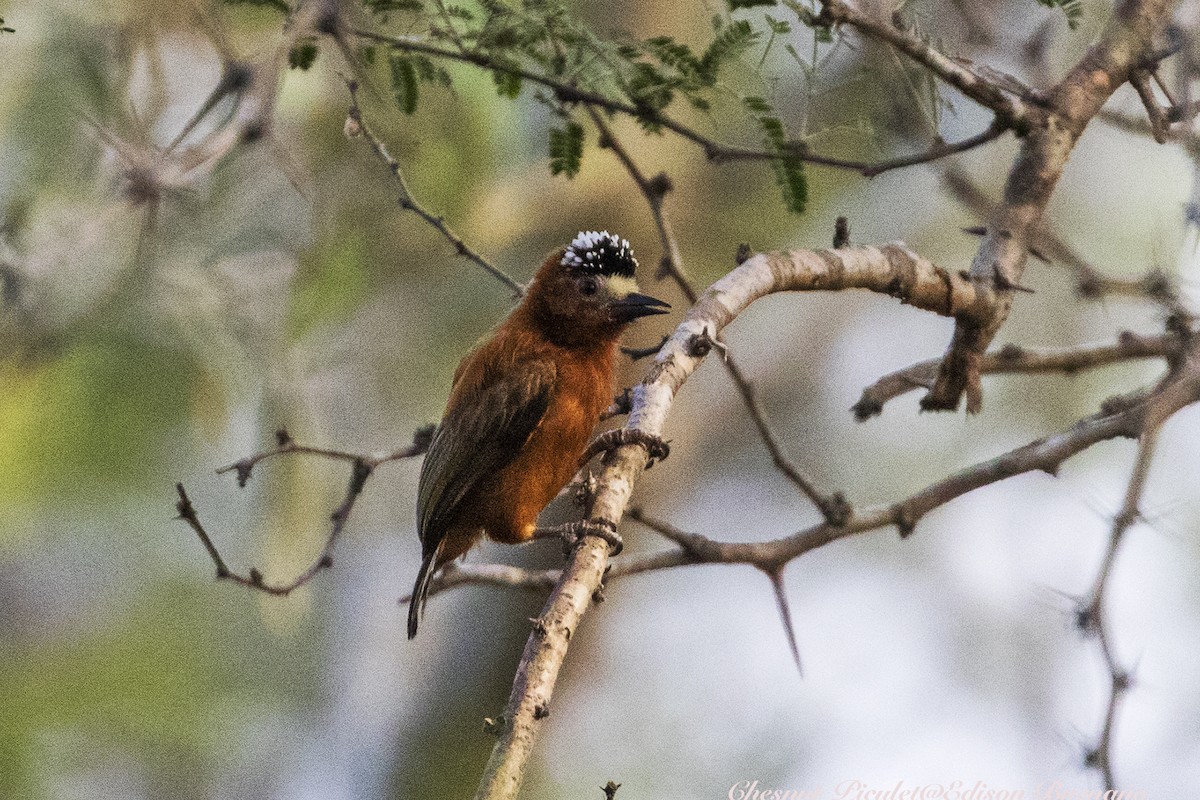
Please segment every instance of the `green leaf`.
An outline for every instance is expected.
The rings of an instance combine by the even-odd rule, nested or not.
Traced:
[[[289,52],[289,67],[296,68],[306,72],[313,64],[318,54],[318,48],[314,39],[306,39],[296,44]]]
[[[700,72],[701,64],[700,60],[686,44],[676,42],[671,36],[658,36],[645,41],[646,49],[665,65],[684,75],[694,75]]]
[[[569,179],[574,177],[578,172],[580,167],[583,149],[584,133],[582,126],[570,120],[564,128],[554,128],[549,131],[550,168],[553,175],[563,174]]]
[[[672,82],[656,70],[653,65],[642,62],[634,65],[634,71],[628,82],[628,92],[631,99],[644,113],[642,119],[643,125],[649,125],[651,129],[655,129],[654,117],[669,105],[674,95]]]
[[[417,73],[411,58],[405,55],[392,54],[390,58],[391,80],[398,106],[407,114],[413,114],[416,110],[419,97],[419,89]]]
[[[1069,28],[1073,30],[1076,29],[1082,18],[1084,10],[1083,0],[1037,0],[1038,3],[1048,8],[1061,10],[1065,15]]]
[[[778,157],[771,161],[786,207],[795,214],[802,214],[807,203],[807,183],[804,161],[796,144],[788,140],[782,121],[776,116],[770,104],[762,97],[750,96],[743,98],[743,104],[755,117],[763,133],[766,147],[775,151]]]
[[[714,39],[701,58],[699,72],[706,84],[710,85],[715,82],[718,73],[722,65],[744,53],[759,39],[760,34],[754,31],[748,21],[740,20],[734,22],[717,33]]]
[[[791,32],[791,26],[787,21],[775,19],[769,15],[764,15],[765,20],[772,33],[777,34],[786,34]]]
[[[498,94],[503,97],[515,99],[519,96],[522,86],[522,77],[517,74],[509,72],[493,72],[493,79],[496,85]]]

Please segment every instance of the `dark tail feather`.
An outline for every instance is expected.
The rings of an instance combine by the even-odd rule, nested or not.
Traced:
[[[410,640],[415,637],[421,619],[433,576],[436,571],[437,557],[440,553],[441,549],[440,545],[432,551],[425,554],[411,595],[409,605],[407,635]]]

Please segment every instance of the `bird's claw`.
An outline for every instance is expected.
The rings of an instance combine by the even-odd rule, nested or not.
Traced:
[[[660,437],[635,428],[619,428],[603,433],[590,443],[580,460],[580,466],[586,465],[595,455],[609,452],[621,446],[629,444],[639,444],[647,451],[647,470],[670,455],[670,444]]]
[[[539,539],[554,537],[562,540],[565,555],[569,555],[586,536],[595,536],[604,540],[609,546],[609,556],[613,557],[619,554],[623,549],[623,540],[616,530],[615,524],[607,521],[577,521],[545,529],[539,529],[534,536]]]

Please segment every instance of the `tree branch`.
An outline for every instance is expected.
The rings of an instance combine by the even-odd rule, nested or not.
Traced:
[[[281,455],[308,455],[334,460],[352,462],[352,469],[344,500],[331,514],[331,528],[321,551],[310,565],[292,580],[281,584],[267,584],[260,570],[252,567],[245,576],[230,569],[203,524],[182,483],[176,483],[178,498],[176,506],[179,518],[187,523],[197,535],[213,562],[218,580],[226,580],[272,595],[285,596],[309,582],[320,572],[331,567],[333,550],[366,483],[376,467],[387,462],[414,457],[426,451],[432,438],[434,426],[428,426],[415,431],[411,445],[391,452],[366,456],[335,450],[298,445],[283,428],[276,432],[277,447],[255,454],[217,470],[218,475],[235,471],[239,487],[245,487],[255,465],[268,458]]]
[[[852,26],[868,37],[892,46],[973,100],[991,109],[997,116],[999,125],[1023,131],[1033,122],[1030,111],[1022,100],[1004,92],[993,81],[983,78],[959,62],[939,52],[926,41],[882,19],[871,16],[858,10],[843,0],[821,0],[822,10],[817,19],[818,23],[830,25],[845,24]]]
[[[867,288],[897,297],[914,306],[949,315],[985,313],[995,299],[991,291],[945,271],[898,243],[881,246],[762,254],[750,258],[712,286],[698,299],[656,358],[656,364],[632,393],[633,403],[626,427],[651,436],[660,436],[675,395],[712,348],[696,344],[715,341],[723,328],[756,299],[773,292],[818,289]],[[549,706],[571,633],[576,630],[608,568],[608,543],[597,536],[586,536],[579,543],[527,641],[496,743],[476,795],[476,800],[512,800],[516,795],[542,719]],[[622,518],[636,482],[647,463],[647,452],[642,444],[627,444],[614,449],[605,457],[587,518],[595,523],[616,525]],[[888,518],[900,524],[916,519],[918,510]],[[828,532],[844,530],[825,523],[819,530]]]
[[[986,354],[979,367],[982,374],[1001,374],[1058,372],[1069,374],[1134,359],[1169,357],[1178,354],[1184,344],[1177,333],[1166,333],[1154,336],[1139,335],[1127,331],[1122,333],[1115,343],[1104,343],[1057,349],[1032,349],[1010,344]],[[882,412],[884,406],[888,401],[919,388],[929,388],[935,381],[941,359],[931,359],[910,366],[884,376],[866,388],[852,410],[859,421],[863,421]]]
[[[1154,50],[1154,41],[1168,23],[1175,0],[1122,0],[1100,40],[1047,96],[1045,109],[1026,108],[1027,135],[1009,173],[1004,199],[992,216],[970,271],[974,280],[994,285],[1001,295],[991,320],[957,320],[955,334],[933,386],[921,402],[926,410],[955,410],[965,393],[968,413],[977,413],[982,407],[980,368],[982,356],[1010,313],[1015,288],[1019,287],[1032,238],[1074,146],[1085,127],[1121,83],[1126,82]],[[845,6],[840,0],[825,5]]]
[[[347,134],[352,137],[362,136],[367,139],[379,159],[385,163],[400,186],[401,194],[398,202],[401,208],[413,212],[438,232],[453,245],[457,253],[473,262],[511,289],[517,298],[525,293],[525,287],[493,264],[464,242],[446,223],[444,217],[431,213],[418,202],[411,191],[399,163],[365,121],[358,103],[358,86],[355,80],[345,80],[351,98],[346,127]]]
[[[1123,699],[1133,683],[1132,670],[1122,666],[1115,652],[1109,620],[1105,612],[1105,593],[1113,571],[1120,546],[1127,532],[1142,516],[1139,508],[1162,424],[1178,411],[1200,399],[1200,346],[1193,345],[1188,357],[1176,374],[1168,375],[1146,405],[1145,417],[1139,439],[1138,448],[1122,505],[1113,520],[1102,563],[1088,596],[1081,604],[1077,616],[1077,624],[1083,632],[1096,637],[1110,681],[1109,694],[1101,731],[1096,744],[1086,753],[1085,764],[1101,773],[1106,790],[1116,793],[1117,785],[1112,764],[1112,745],[1118,712]]]

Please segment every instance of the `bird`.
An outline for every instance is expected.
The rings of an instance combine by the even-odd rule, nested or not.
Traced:
[[[583,459],[600,451],[589,449],[590,435],[613,398],[614,360],[619,339],[626,326],[641,317],[669,312],[670,304],[640,292],[634,273],[638,265],[628,241],[606,231],[582,231],[566,246],[553,251],[537,271],[517,307],[463,358],[456,370],[444,414],[432,438],[417,483],[417,529],[422,547],[422,560],[408,607],[408,639],[415,637],[434,574],[444,565],[463,555],[485,536],[497,542],[515,544],[535,539],[537,515],[575,475]],[[616,534],[587,522],[562,527],[620,542]],[[665,441],[646,436],[647,451],[665,458]],[[627,437],[606,440],[626,444]]]

